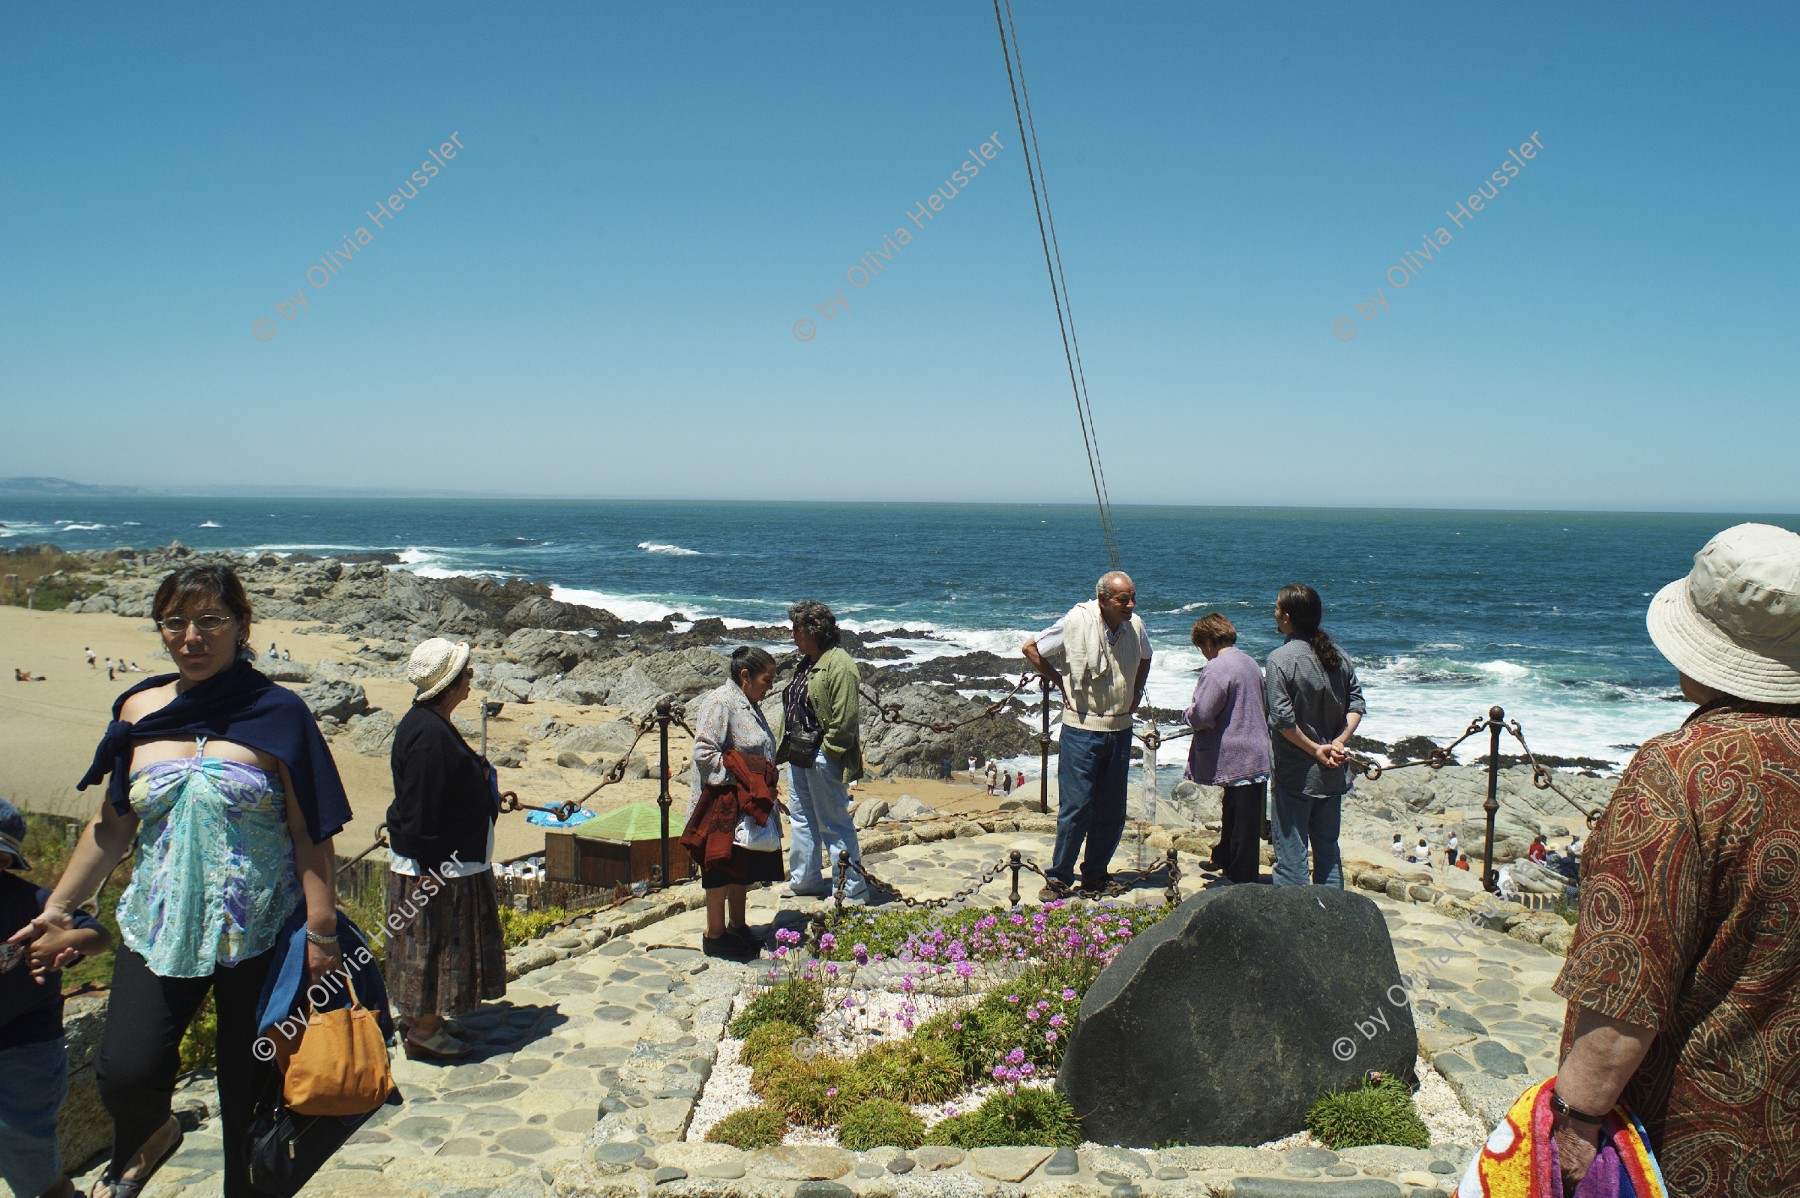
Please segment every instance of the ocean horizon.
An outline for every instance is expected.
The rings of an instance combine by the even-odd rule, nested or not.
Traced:
[[[1800,529],[1793,515],[1114,505],[1122,568],[1132,574],[1156,653],[1148,697],[1157,707],[1184,707],[1203,659],[1187,638],[1194,619],[1216,609],[1237,624],[1241,646],[1260,660],[1281,640],[1272,625],[1273,595],[1285,582],[1310,582],[1325,599],[1325,625],[1356,664],[1370,707],[1361,732],[1387,743],[1414,736],[1452,740],[1496,703],[1521,722],[1533,751],[1621,764],[1644,738],[1677,726],[1689,707],[1679,701],[1675,672],[1649,642],[1643,615],[1654,590],[1687,572],[1694,553],[1719,529],[1749,519]],[[1007,656],[1091,590],[1109,564],[1093,505],[775,501],[320,498],[131,495],[0,498],[0,548],[44,541],[76,551],[158,547],[177,539],[197,550],[258,554],[394,553],[399,567],[428,576],[519,576],[548,584],[556,597],[638,620],[722,618],[730,628],[782,624],[790,602],[815,597],[831,605],[846,627],[862,631],[903,626],[932,636],[902,644],[914,659],[987,651]]]

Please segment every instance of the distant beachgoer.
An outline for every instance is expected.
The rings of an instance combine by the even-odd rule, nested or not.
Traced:
[[[839,626],[829,607],[815,600],[803,600],[789,609],[793,640],[804,659],[783,695],[791,796],[792,839],[788,858],[789,882],[783,896],[821,896],[832,892],[828,879],[834,878],[841,853],[859,864],[861,859],[857,831],[848,810],[848,782],[860,779],[864,770],[858,720],[860,675],[852,657],[841,647]],[[859,868],[850,868],[843,883],[846,902],[867,902],[871,894]],[[810,752],[795,751],[796,741]]]
[[[1039,901],[1049,902],[1066,895],[1073,886],[1079,857],[1083,889],[1102,894],[1110,883],[1109,865],[1124,830],[1133,720],[1147,680],[1153,653],[1142,621],[1134,613],[1137,598],[1134,582],[1121,571],[1104,574],[1096,584],[1096,598],[1076,605],[1050,627],[1024,643],[1021,652],[1034,669],[1060,691],[1064,704],[1058,754],[1059,808],[1054,854]]]
[[[291,651],[285,648],[281,652],[281,660],[286,661],[291,661]]]
[[[1190,638],[1206,660],[1182,719],[1195,730],[1190,744],[1185,778],[1200,785],[1223,787],[1221,838],[1212,851],[1212,864],[1235,883],[1256,882],[1260,874],[1260,844],[1271,762],[1261,671],[1255,660],[1236,646],[1237,629],[1221,612],[1209,612],[1194,624]]]
[[[1567,851],[1569,855],[1579,859],[1583,852],[1583,842],[1580,836],[1578,835],[1571,840]]]
[[[1534,837],[1529,847],[1527,855],[1529,859],[1535,862],[1543,862],[1548,854],[1544,837],[1540,834]]]
[[[229,566],[185,566],[161,580],[150,611],[178,673],[150,678],[123,693],[112,707],[113,719],[79,788],[106,783],[108,797],[81,835],[42,915],[17,938],[74,926],[74,910],[98,891],[111,869],[136,845],[133,876],[117,910],[122,943],[115,952],[110,1002],[96,1066],[101,1097],[113,1120],[113,1152],[94,1195],[134,1194],[180,1146],[183,1131],[170,1110],[181,1037],[210,992],[217,1015],[216,1048],[224,1196],[251,1195],[245,1148],[251,1107],[268,1068],[253,1054],[265,977],[285,948],[284,927],[302,911],[307,931],[305,983],[319,986],[343,966],[333,883],[332,837],[352,816],[334,762],[304,701],[255,670],[248,646],[252,610],[241,582]]]
[[[1007,771],[1002,774],[1002,788],[1004,795],[1009,797],[1013,789],[1013,781],[1011,771]]]
[[[84,651],[86,662],[91,668],[95,668],[97,663],[97,656],[91,647],[84,647]]]
[[[1671,1193],[1686,1195],[1800,1194],[1800,1078],[1795,1033],[1800,1023],[1800,907],[1791,847],[1800,842],[1800,535],[1771,525],[1741,524],[1716,535],[1695,557],[1689,574],[1661,588],[1647,609],[1649,638],[1677,671],[1682,695],[1697,706],[1678,730],[1645,740],[1624,771],[1593,831],[1593,853],[1582,858],[1579,917],[1566,963],[1552,988],[1569,1000],[1555,1089],[1562,1104],[1553,1126],[1568,1194],[1595,1154],[1603,1117],[1622,1099],[1645,1125]]]
[[[1391,854],[1397,858],[1404,858],[1406,855],[1402,834],[1397,832],[1394,836],[1391,848]]]
[[[275,643],[271,643],[268,652],[268,659],[272,661],[280,660]]]
[[[1451,866],[1457,866],[1460,854],[1460,846],[1457,834],[1453,830],[1449,835],[1446,846],[1447,864]]]
[[[68,1089],[67,1050],[64,1034],[60,963],[103,952],[110,944],[110,936],[96,919],[80,911],[70,913],[70,924],[37,936],[27,950],[6,941],[42,915],[51,893],[11,871],[31,868],[24,851],[27,821],[15,805],[0,799],[0,1074],[8,1083],[0,1089],[0,1177],[13,1195],[69,1198],[76,1192],[63,1172],[57,1133],[57,1114]]]
[[[106,670],[109,681],[115,680],[115,667],[109,658],[106,665]]]
[[[1276,885],[1306,885],[1308,847],[1312,853],[1311,883],[1342,887],[1341,859],[1338,842],[1343,795],[1351,788],[1346,762],[1348,741],[1367,709],[1353,666],[1321,625],[1323,608],[1316,590],[1302,583],[1282,587],[1276,601],[1276,625],[1287,638],[1268,657],[1265,684],[1269,725],[1273,734],[1273,835],[1276,859],[1273,878]]]
[[[704,955],[746,962],[758,958],[762,946],[748,928],[746,906],[748,886],[755,883],[778,882],[785,877],[775,779],[776,740],[760,705],[775,682],[776,662],[764,649],[740,646],[730,657],[729,681],[703,696],[693,720],[692,793],[682,840],[700,863],[707,913],[702,945]],[[717,864],[706,864],[714,841],[718,847]]]
[[[495,824],[501,803],[490,765],[469,746],[451,720],[454,708],[469,697],[473,678],[468,645],[433,636],[415,647],[405,671],[416,692],[411,708],[396,728],[390,756],[395,798],[385,817],[391,840],[385,904],[390,920],[398,913],[404,922],[388,942],[385,974],[392,1003],[401,1016],[403,1046],[409,1058],[443,1062],[465,1059],[472,1050],[446,1027],[447,1020],[474,1010],[484,1001],[505,997],[504,947],[492,863]],[[441,890],[429,889],[432,873],[442,879]]]
[[[1431,851],[1427,841],[1422,835],[1417,843],[1413,860],[1416,863],[1430,865]]]
[[[1017,787],[1023,787],[1026,783],[1026,773],[1022,770],[1017,773],[1016,784]]]
[[[984,775],[986,794],[993,795],[996,791],[997,787],[998,773],[996,764],[991,759],[985,768]]]
[[[951,758],[947,757],[942,760],[942,779],[947,782],[953,779],[953,771]]]
[[[968,759],[968,767],[969,777],[972,784],[976,782],[978,775],[978,758],[972,754]]]

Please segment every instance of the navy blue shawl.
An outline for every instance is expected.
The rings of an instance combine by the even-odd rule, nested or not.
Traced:
[[[114,702],[113,717],[77,790],[96,785],[111,775],[107,796],[119,814],[130,814],[129,791],[130,758],[136,741],[191,736],[224,739],[270,755],[286,765],[296,801],[315,844],[329,838],[350,821],[352,813],[335,763],[312,715],[300,696],[274,683],[244,659],[233,666],[179,694],[165,706],[133,724],[118,718],[124,704],[134,694],[178,680],[179,674],[156,675],[127,690]]]

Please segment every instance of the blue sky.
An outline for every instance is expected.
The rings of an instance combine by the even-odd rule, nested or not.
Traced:
[[[9,243],[0,283],[1,472],[142,485],[269,483],[621,496],[1081,501],[1089,486],[991,6],[970,2],[883,4],[8,5],[0,13],[0,219]],[[1113,502],[1795,510],[1800,376],[1796,49],[1800,11],[1786,5],[1112,5],[1014,0],[1033,108]],[[1536,133],[1543,150],[1460,230],[1443,217]],[[455,133],[464,149],[379,229],[365,216]],[[998,154],[921,229],[906,216],[997,131]],[[1398,290],[1383,275],[1441,225],[1454,236]],[[902,226],[914,236],[859,290],[845,272]],[[319,289],[305,272],[362,226],[373,235]],[[815,308],[842,290],[851,307],[826,321]]]

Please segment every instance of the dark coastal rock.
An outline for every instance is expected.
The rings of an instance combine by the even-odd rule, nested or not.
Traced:
[[[317,719],[344,722],[355,716],[363,714],[370,710],[364,690],[359,684],[345,681],[319,681],[302,688],[297,692]]]
[[[1036,736],[1006,713],[992,718],[980,718],[986,706],[949,690],[916,684],[893,686],[886,675],[877,674],[874,686],[881,704],[897,704],[903,717],[930,725],[962,725],[947,733],[909,723],[886,723],[880,705],[863,698],[859,712],[864,757],[872,773],[931,778],[941,775],[944,759],[950,759],[953,770],[965,767],[969,755],[984,761],[1035,752],[1037,745]]]
[[[1086,994],[1056,1085],[1080,1111],[1087,1139],[1102,1143],[1256,1145],[1302,1129],[1308,1109],[1326,1090],[1358,1084],[1369,1069],[1411,1078],[1418,1042],[1391,942],[1378,906],[1363,896],[1331,888],[1238,886],[1196,895],[1125,948]],[[1160,1078],[1156,1087],[1142,1086],[1146,1075]]]
[[[364,715],[351,717],[346,725],[352,747],[362,755],[380,758],[387,757],[390,753],[397,726],[397,722],[392,713],[382,709],[375,709]]]
[[[614,758],[632,748],[639,738],[638,729],[630,721],[618,720],[606,724],[569,729],[557,735],[556,742],[560,749],[584,753],[597,753]],[[655,736],[653,731],[645,739]]]

